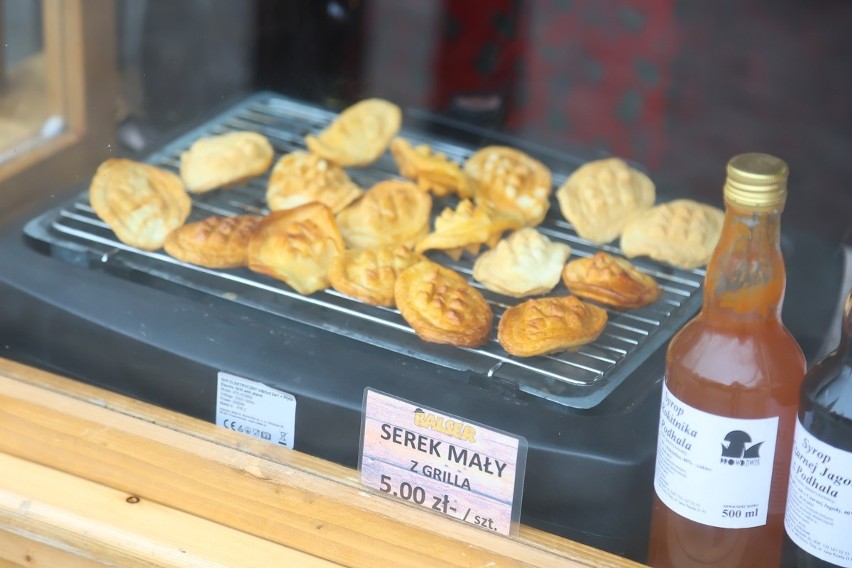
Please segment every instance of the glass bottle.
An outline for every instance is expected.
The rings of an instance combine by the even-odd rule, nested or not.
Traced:
[[[752,153],[735,156],[728,163],[724,193],[726,212],[722,233],[707,268],[702,310],[672,338],[667,353],[654,484],[655,488],[648,561],[654,567],[777,567],[780,562],[789,467],[799,390],[806,369],[802,350],[780,319],[787,274],[780,246],[780,217],[786,200],[788,168],[782,160],[766,154]]]
[[[785,524],[786,534],[784,566],[807,567],[852,567],[852,340],[852,290],[846,297],[839,346],[809,370],[802,385],[794,442]]]

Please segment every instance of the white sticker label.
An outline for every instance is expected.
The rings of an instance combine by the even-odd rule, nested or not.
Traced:
[[[838,449],[819,440],[806,431],[798,420],[795,433],[785,524],[787,534],[803,550],[827,562],[846,568],[852,568],[852,453]]]
[[[664,381],[654,485],[657,495],[671,510],[688,519],[706,525],[723,528],[744,528],[762,526],[766,521],[779,417],[760,419],[737,419],[715,415],[693,408],[674,397]]]
[[[239,377],[225,372],[218,372],[216,419],[217,425],[266,441],[278,444],[292,449],[294,445],[295,427],[296,399],[291,394],[280,391],[258,382]]]

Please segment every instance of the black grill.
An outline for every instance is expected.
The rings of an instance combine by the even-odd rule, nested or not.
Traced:
[[[645,259],[632,260],[640,269],[654,277],[663,289],[660,299],[648,307],[630,310],[609,310],[607,327],[597,340],[574,351],[522,359],[508,355],[496,341],[496,328],[486,346],[474,349],[432,344],[420,340],[396,310],[368,305],[329,289],[304,297],[278,280],[243,269],[211,270],[178,261],[163,252],[146,252],[123,244],[93,212],[84,193],[67,205],[44,213],[27,224],[25,234],[49,246],[55,256],[96,269],[122,268],[111,272],[119,276],[138,272],[197,294],[209,294],[283,320],[295,320],[412,357],[516,385],[524,394],[567,408],[589,409],[600,403],[699,309],[704,270],[685,271]],[[146,161],[176,172],[181,154],[198,138],[238,130],[253,130],[268,136],[278,156],[304,147],[304,135],[322,130],[336,114],[273,94],[260,93],[177,140]],[[212,215],[261,214],[268,212],[265,201],[266,176],[233,188],[194,195],[190,222]],[[572,246],[572,257],[593,255],[598,249],[621,255],[617,246],[601,246],[582,239],[562,216],[554,198],[546,220],[537,228],[551,239]],[[419,121],[406,115],[400,135],[416,144],[425,143],[461,163],[476,149],[408,126]],[[428,256],[466,276],[491,304],[497,322],[505,309],[521,301],[488,291],[471,278],[473,259],[465,255],[458,262],[437,251]],[[388,153],[367,168],[349,169],[350,177],[364,189],[383,179],[399,177],[398,170]],[[574,158],[550,155],[543,160],[551,167],[556,188],[579,162]],[[434,214],[455,203],[453,198],[435,199]],[[567,294],[561,282],[552,294]],[[526,149],[519,140],[515,146]],[[533,149],[528,152],[541,159]]]

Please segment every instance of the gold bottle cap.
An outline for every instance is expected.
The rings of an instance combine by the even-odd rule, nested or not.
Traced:
[[[782,160],[772,155],[761,153],[745,153],[734,157],[727,163],[727,177],[724,189],[724,197],[726,202],[753,209],[783,208],[787,194],[787,180],[789,172],[787,164]]]

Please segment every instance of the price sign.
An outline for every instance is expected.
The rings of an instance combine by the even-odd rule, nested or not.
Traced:
[[[527,440],[367,388],[365,392],[359,465],[362,483],[389,496],[475,525],[483,529],[505,535],[516,534],[519,518],[527,449]]]

